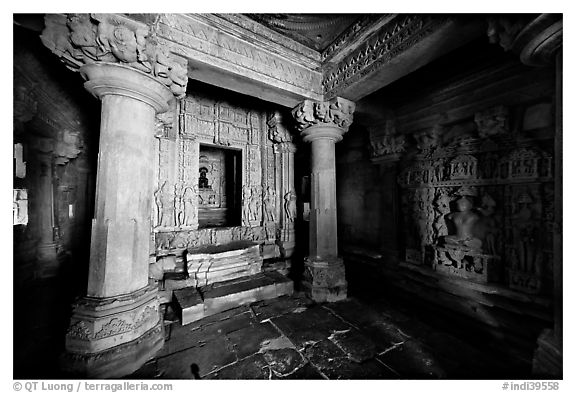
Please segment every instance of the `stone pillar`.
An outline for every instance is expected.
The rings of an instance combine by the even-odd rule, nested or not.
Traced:
[[[553,268],[554,324],[553,328],[544,330],[538,339],[538,346],[535,352],[533,362],[533,375],[540,377],[562,378],[563,371],[562,332],[563,317],[562,312],[562,267],[563,263],[562,244],[562,45],[563,27],[562,14],[541,14],[534,18],[530,15],[525,15],[518,20],[511,20],[504,16],[489,21],[489,35],[506,50],[510,49],[517,53],[524,64],[532,66],[546,66],[555,65],[556,73],[556,128],[554,146],[555,154],[554,183],[555,181],[553,252]]]
[[[92,222],[92,230],[87,297],[75,304],[70,327],[66,337],[66,348],[72,361],[66,364],[71,371],[101,377],[124,375],[135,370],[164,345],[156,287],[148,286],[148,259],[153,187],[153,155],[155,124],[155,114],[166,110],[168,101],[174,97],[165,86],[147,74],[122,65],[110,63],[96,63],[83,66],[80,71],[87,80],[85,88],[102,100],[101,122],[95,209],[95,217]]]
[[[53,177],[53,158],[52,156],[53,146],[52,140],[42,139],[40,143],[37,143],[34,147],[37,153],[39,174],[38,181],[38,188],[36,194],[38,199],[37,204],[37,209],[39,237],[39,242],[37,248],[37,257],[38,265],[35,272],[36,277],[44,278],[56,275],[58,270],[57,247],[54,237],[54,200]]]
[[[298,127],[305,141],[311,143],[311,203],[310,224],[309,255],[305,262],[304,285],[307,292],[312,299],[319,302],[327,301],[331,302],[346,299],[347,285],[343,260],[338,257],[337,234],[337,218],[335,156],[335,143],[340,141],[352,122],[353,114],[355,107],[354,103],[341,98],[336,98],[328,102],[318,102],[306,100],[293,109],[292,113],[298,123]]]
[[[100,378],[120,377],[132,373],[153,356],[163,346],[163,334],[157,288],[148,284],[149,245],[153,191],[153,156],[156,114],[167,111],[174,96],[184,97],[187,82],[186,67],[174,59],[167,49],[159,45],[147,25],[116,14],[68,14],[46,16],[41,41],[66,63],[69,68],[78,70],[86,80],[85,88],[102,101],[95,209],[92,229],[87,296],[74,304],[70,325],[66,338],[63,368],[71,373]]]

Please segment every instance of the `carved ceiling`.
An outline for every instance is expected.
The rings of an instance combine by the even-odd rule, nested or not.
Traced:
[[[321,52],[333,42],[356,21],[361,18],[361,14],[246,14],[246,16],[270,28],[283,35],[293,39],[298,42],[310,48]]]

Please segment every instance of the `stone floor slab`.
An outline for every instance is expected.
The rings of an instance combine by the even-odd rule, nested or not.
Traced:
[[[271,340],[279,338],[281,334],[268,322],[257,325],[253,325],[227,334],[227,338],[233,350],[236,355],[237,359],[242,359],[258,352]]]
[[[281,349],[276,349],[265,351],[263,354],[264,358],[276,376],[283,377],[288,375],[294,372],[305,364],[306,361],[299,352],[292,348],[283,348]]]
[[[341,333],[336,333],[330,336],[330,340],[346,353],[349,358],[354,361],[360,363],[375,357],[376,353],[376,346],[373,341],[356,329],[350,329],[349,331]]]
[[[232,363],[236,361],[236,357],[232,349],[227,341],[223,336],[218,339],[215,339],[204,345],[190,348],[183,351],[171,354],[162,358],[158,359],[158,369],[162,374],[162,378],[169,379],[193,379],[192,367],[197,368],[199,377],[203,377],[214,370]]]
[[[256,354],[246,358],[206,376],[206,379],[239,380],[271,379],[273,374],[268,364],[265,360],[263,354]]]
[[[378,359],[395,371],[403,378],[408,379],[428,379],[445,378],[447,377],[439,362],[435,358],[422,344],[414,341],[408,341],[378,356]]]

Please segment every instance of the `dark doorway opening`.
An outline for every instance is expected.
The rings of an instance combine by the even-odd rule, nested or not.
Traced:
[[[241,197],[242,175],[242,150],[200,145],[198,189],[198,210],[199,228],[220,227],[237,226],[241,225]]]

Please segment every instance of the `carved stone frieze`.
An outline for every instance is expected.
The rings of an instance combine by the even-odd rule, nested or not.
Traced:
[[[426,15],[401,15],[394,21],[378,31],[338,64],[331,69],[325,69],[322,84],[325,96],[332,97],[345,88],[353,84],[411,47],[433,32],[447,21],[445,17]]]
[[[187,71],[186,66],[182,64],[182,60],[176,60],[169,52],[167,48],[158,44],[154,33],[149,26],[118,14],[80,14],[52,15],[45,15],[45,28],[41,36],[42,42],[55,54],[63,60],[70,69],[77,70],[83,65],[98,62],[120,63],[154,76],[164,84],[179,98],[184,97],[187,81]]]
[[[486,284],[496,282],[507,283],[510,288],[528,293],[539,293],[543,290],[552,242],[553,224],[552,202],[545,202],[553,200],[551,165],[552,159],[542,142],[537,148],[525,143],[520,148],[509,136],[488,132],[489,138],[472,139],[466,145],[458,144],[447,148],[441,147],[426,155],[422,154],[400,173],[401,197],[405,234],[406,262],[429,265],[438,273]]]
[[[331,125],[339,128],[346,132],[353,121],[353,115],[355,108],[355,104],[348,100],[338,97],[329,101],[321,102],[310,100],[305,100],[292,110],[292,114],[296,121],[298,130],[302,130],[315,125]]]
[[[163,14],[160,19],[158,26],[158,36],[167,41],[174,43],[173,50],[184,57],[194,58],[196,53],[201,53],[203,59],[213,59],[208,62],[217,63],[231,70],[244,69],[243,74],[254,73],[269,78],[300,89],[304,89],[320,95],[320,73],[285,59],[278,55],[248,43],[231,34],[224,33],[200,15]]]

